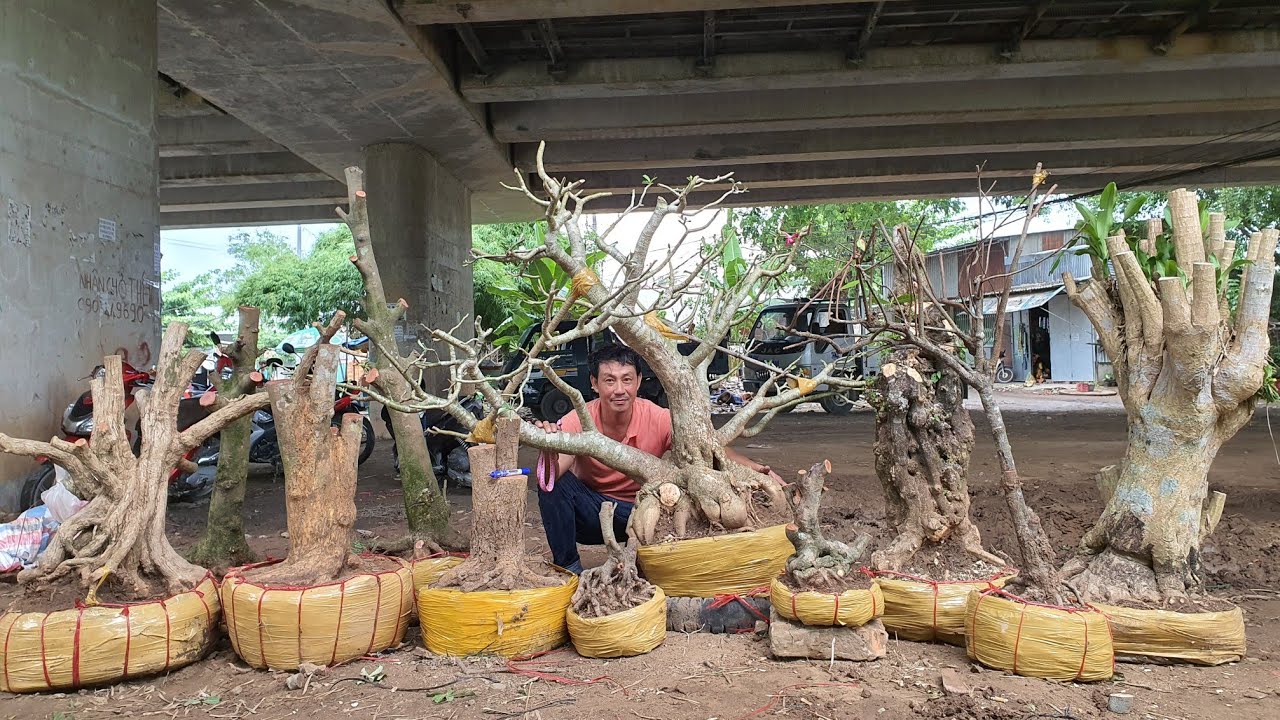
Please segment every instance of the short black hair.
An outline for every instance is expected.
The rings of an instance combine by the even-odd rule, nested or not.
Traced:
[[[621,344],[611,343],[602,346],[593,351],[588,359],[590,377],[598,378],[600,364],[609,363],[614,363],[622,365],[631,365],[639,376],[641,361],[639,355],[633,349]]]

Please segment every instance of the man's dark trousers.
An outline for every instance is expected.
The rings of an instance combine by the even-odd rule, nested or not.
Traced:
[[[582,569],[577,544],[602,545],[603,541],[599,523],[599,512],[603,502],[613,502],[616,506],[614,514],[614,533],[619,542],[625,543],[627,522],[634,504],[608,497],[588,487],[570,471],[563,474],[556,482],[552,491],[539,491],[539,506],[543,524],[555,564],[575,573],[581,573]]]

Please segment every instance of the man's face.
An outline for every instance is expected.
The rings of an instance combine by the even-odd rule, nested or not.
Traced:
[[[630,408],[638,393],[639,381],[637,372],[633,365],[606,361],[599,366],[597,376],[591,378],[591,387],[609,408],[616,412],[624,412]]]

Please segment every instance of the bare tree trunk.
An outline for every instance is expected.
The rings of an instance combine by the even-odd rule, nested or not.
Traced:
[[[249,445],[252,426],[251,416],[247,415],[230,424],[220,432],[217,467],[204,536],[188,555],[191,561],[199,565],[224,568],[247,563],[255,558],[245,538],[243,511],[249,460]],[[256,361],[259,354],[258,343],[260,310],[254,307],[240,306],[239,311],[239,325],[237,339],[224,350],[233,362],[232,376],[225,383],[219,375],[214,381],[219,401],[226,402],[253,391],[261,377],[256,370]]]
[[[871,541],[870,535],[861,534],[851,545],[825,537],[820,526],[820,514],[821,498],[825,488],[825,477],[832,469],[829,460],[814,464],[807,472],[802,471],[795,485],[795,495],[787,494],[796,523],[786,526],[787,535],[796,551],[786,562],[786,578],[795,590],[811,590],[827,593],[842,593],[857,575],[857,565]]]
[[[0,433],[0,451],[29,455],[46,455],[73,474],[78,489],[92,500],[77,514],[61,525],[35,566],[19,573],[19,581],[52,581],[75,569],[93,591],[109,578],[126,593],[137,598],[151,598],[156,593],[152,583],[158,580],[170,595],[188,590],[204,576],[205,570],[183,559],[164,536],[169,476],[184,455],[236,419],[266,405],[267,397],[254,394],[234,399],[183,431],[177,429],[178,402],[205,355],[196,349],[182,354],[188,326],[175,322],[168,327],[160,347],[154,384],[150,390],[135,392],[140,407],[141,453],[135,457],[124,428],[124,399],[121,358],[113,355],[104,359],[105,372],[92,380],[94,427],[90,441],[65,442],[56,438],[47,443],[14,439]]]
[[[1027,504],[1000,408],[995,400],[993,387],[988,376],[987,381],[976,388],[989,422],[1001,471],[1001,485],[1012,519],[1022,558],[1021,574],[1035,586],[1049,593],[1057,603],[1061,601],[1059,588],[1060,578],[1055,568],[1057,557],[1037,515]]]
[[[253,581],[266,584],[314,585],[337,579],[349,566],[358,564],[352,554],[356,510],[354,501],[363,418],[353,412],[343,415],[335,438],[332,422],[337,365],[340,353],[337,347],[324,342],[318,349],[310,378],[299,376],[293,381],[271,382],[267,386],[277,424],[286,490],[286,508],[290,547],[286,562],[255,573]]]
[[[355,327],[370,338],[376,351],[370,354],[377,370],[372,383],[379,393],[399,403],[409,403],[414,396],[407,370],[416,358],[401,356],[394,330],[408,307],[404,298],[392,305],[388,304],[373,248],[362,170],[356,166],[346,169],[350,211],[339,213],[352,232],[357,254],[351,259],[363,278],[366,320],[354,319]],[[447,529],[449,514],[448,504],[434,475],[420,420],[416,413],[404,413],[388,407],[397,450],[400,476],[411,545],[418,541],[437,551]]]
[[[1007,563],[983,549],[980,532],[971,519],[967,476],[971,452],[975,441],[972,421],[963,405],[964,384],[948,366],[938,367],[915,348],[906,347],[896,350],[882,367],[875,386],[876,432],[875,456],[877,473],[885,490],[888,523],[899,532],[889,545],[872,555],[872,565],[879,570],[901,570],[923,546],[953,542],[979,560],[1001,566]]]
[[[583,618],[602,617],[627,610],[640,605],[654,596],[654,586],[639,576],[636,564],[636,550],[633,542],[624,546],[619,544],[614,534],[614,521],[615,503],[606,502],[601,505],[599,521],[608,556],[602,565],[583,571],[571,602],[572,610]]]
[[[1241,274],[1238,307],[1232,308],[1226,293],[1236,247],[1225,239],[1224,216],[1212,213],[1207,234],[1201,226],[1196,195],[1180,189],[1169,194],[1176,262],[1189,284],[1179,276],[1153,278],[1140,264],[1123,235],[1107,238],[1107,249],[1116,272],[1113,290],[1093,279],[1081,289],[1068,274],[1063,277],[1070,299],[1087,314],[1116,370],[1117,383],[1128,414],[1128,445],[1103,514],[1082,540],[1080,551],[1062,570],[1071,587],[1085,599],[1108,602],[1135,600],[1150,602],[1177,601],[1203,589],[1199,558],[1200,543],[1212,530],[1221,507],[1210,502],[1207,473],[1220,447],[1248,422],[1255,405],[1269,349],[1267,330],[1275,270],[1276,229],[1252,234],[1246,256],[1250,263]],[[1148,244],[1163,231],[1158,220],[1148,224]]]
[[[552,586],[561,582],[560,578],[542,575],[531,568],[525,553],[524,530],[528,488],[528,479],[522,475],[493,478],[493,470],[509,470],[518,468],[519,430],[522,421],[514,417],[499,417],[495,424],[495,445],[481,445],[468,450],[471,464],[473,501],[471,547],[469,557],[457,566],[445,572],[434,586],[441,587],[458,586],[465,592],[480,590],[510,590]]]

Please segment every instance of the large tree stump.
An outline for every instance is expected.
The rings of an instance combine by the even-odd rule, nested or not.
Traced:
[[[325,342],[319,344],[310,376],[306,376],[303,364],[294,380],[268,383],[267,388],[276,422],[285,480],[287,521],[290,545],[287,559],[282,563],[255,573],[252,581],[262,584],[314,585],[337,579],[350,566],[359,564],[352,552],[356,509],[354,501],[362,426],[361,415],[353,413],[344,414],[336,431],[332,424],[339,348]]]
[[[983,549],[980,532],[969,516],[970,501],[967,478],[970,454],[975,441],[973,424],[963,404],[964,386],[957,374],[945,365],[938,366],[913,347],[896,349],[881,369],[872,398],[876,414],[875,466],[884,489],[888,523],[899,533],[887,546],[872,555],[872,565],[879,570],[901,570],[925,545],[935,546],[951,540],[976,558],[1002,567],[1007,563]]]
[[[0,451],[31,456],[45,455],[70,472],[77,492],[90,503],[60,526],[36,565],[19,573],[19,582],[54,581],[72,570],[78,571],[84,583],[94,590],[109,579],[131,598],[148,599],[157,595],[156,580],[170,596],[191,589],[207,571],[181,557],[166,539],[165,530],[169,476],[185,455],[234,420],[267,405],[267,396],[254,394],[232,400],[181,432],[176,418],[180,399],[206,355],[198,350],[182,351],[188,326],[175,322],[167,328],[161,343],[153,387],[135,392],[140,410],[141,448],[136,457],[124,426],[125,399],[120,356],[106,356],[102,373],[91,380],[94,426],[90,440],[71,443],[54,437],[49,443],[16,439],[0,434]]]
[[[471,464],[473,502],[471,548],[469,558],[443,574],[434,587],[458,587],[465,592],[481,590],[512,590],[554,586],[563,582],[562,578],[542,574],[533,568],[526,557],[524,532],[528,487],[528,480],[523,474],[495,478],[490,474],[496,469],[509,470],[518,468],[519,435],[521,420],[515,417],[502,417],[495,421],[495,445],[478,445],[468,450]]]

